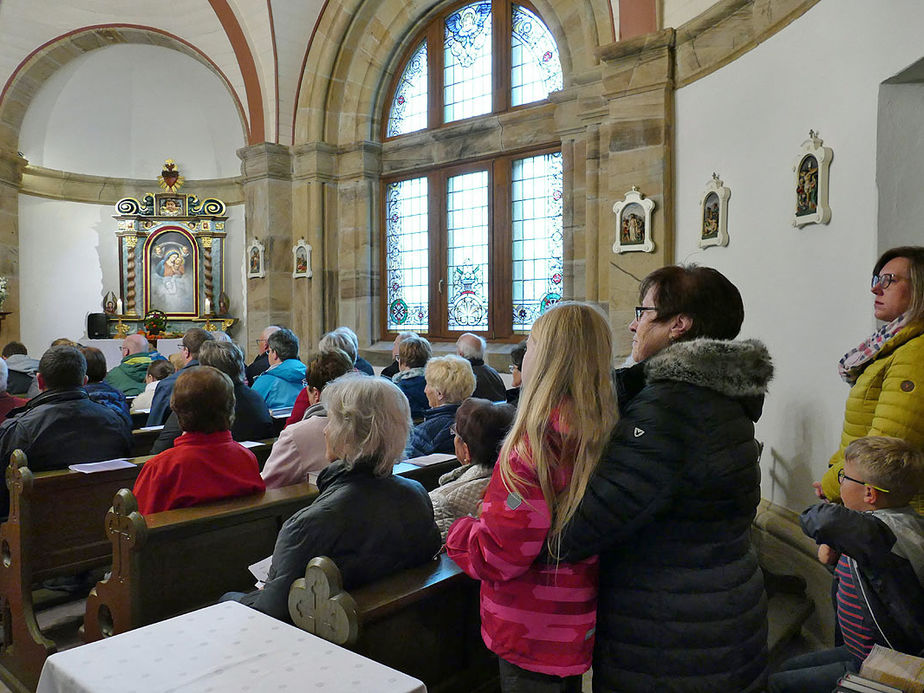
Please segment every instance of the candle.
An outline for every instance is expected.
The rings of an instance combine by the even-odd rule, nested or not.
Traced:
[[[120,298],[118,299],[117,300],[117,305],[116,310],[117,314],[122,315],[123,313],[123,302],[121,298]]]
[[[211,303],[210,299],[206,297],[205,300],[205,314],[210,315],[211,311]]]

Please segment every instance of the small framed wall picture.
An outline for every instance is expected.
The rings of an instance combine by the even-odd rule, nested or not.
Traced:
[[[298,243],[292,248],[293,256],[293,267],[292,278],[308,278],[312,277],[311,264],[311,255],[312,247],[303,239],[299,239]]]
[[[246,256],[247,268],[247,278],[261,278],[265,277],[265,247],[256,237],[247,248]]]
[[[653,252],[655,245],[652,239],[651,226],[651,218],[655,203],[641,194],[637,186],[633,186],[623,199],[614,203],[613,210],[617,217],[616,230],[616,239],[613,246],[613,252],[619,254],[627,252]]]
[[[808,139],[802,143],[800,152],[793,165],[795,201],[795,211],[792,225],[798,228],[808,224],[827,224],[831,217],[831,210],[828,203],[829,175],[830,164],[833,157],[833,149],[823,146],[823,140],[819,138],[814,130],[810,130]]]
[[[727,231],[728,200],[730,196],[730,191],[715,172],[707,185],[700,202],[700,234],[699,247],[704,248],[712,246],[727,246],[729,239]]]

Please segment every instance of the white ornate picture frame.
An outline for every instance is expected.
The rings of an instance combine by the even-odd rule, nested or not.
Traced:
[[[728,200],[730,196],[730,191],[716,173],[712,173],[712,178],[705,188],[700,203],[700,239],[698,244],[701,249],[713,246],[727,246],[729,241],[727,230]]]
[[[311,256],[312,248],[302,237],[292,249],[293,255],[293,267],[292,278],[312,278],[311,261]]]
[[[810,130],[808,139],[802,143],[800,153],[793,165],[794,178],[795,210],[792,225],[798,227],[813,223],[827,224],[831,217],[831,210],[828,201],[830,163],[833,157],[833,149],[823,146],[823,140],[819,138],[814,130]]]
[[[655,203],[641,194],[637,186],[633,186],[631,191],[627,192],[623,200],[616,202],[613,207],[613,211],[616,215],[616,237],[612,252],[619,254],[627,252],[653,252],[655,247],[652,237],[652,225],[651,218]]]
[[[245,260],[247,264],[247,278],[265,278],[265,247],[258,239],[254,239],[251,244],[247,246]]]

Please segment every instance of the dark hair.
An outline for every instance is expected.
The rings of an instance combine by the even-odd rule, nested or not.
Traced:
[[[321,392],[327,384],[339,377],[354,370],[354,364],[348,354],[341,349],[335,348],[311,356],[307,362],[305,379],[308,385]]]
[[[192,358],[197,358],[200,348],[205,342],[214,340],[213,336],[207,331],[201,328],[195,327],[187,330],[182,339],[182,344],[187,350]]]
[[[2,350],[2,357],[6,358],[10,356],[19,354],[23,355],[27,355],[28,353],[25,345],[17,341],[11,341],[4,346]]]
[[[94,347],[80,347],[79,349],[86,361],[86,375],[89,383],[96,383],[101,382],[105,379],[107,372],[106,358],[100,350]]]
[[[49,348],[40,359],[38,372],[42,377],[46,389],[69,387],[78,387],[83,386],[87,368],[87,362],[84,356],[76,347],[63,345]]]
[[[489,400],[478,398],[468,398],[462,402],[456,412],[455,423],[457,434],[468,447],[472,457],[472,463],[490,467],[494,466],[503,441],[513,422],[516,412],[514,407],[506,403],[494,404]]]
[[[175,369],[173,365],[169,360],[163,359],[152,360],[147,369],[146,374],[152,376],[155,381],[158,381],[163,379],[175,372]]]
[[[431,357],[432,351],[429,341],[422,337],[416,335],[407,337],[399,344],[398,359],[398,363],[406,366],[409,368],[419,368],[424,367]]]
[[[267,340],[268,349],[273,349],[280,360],[297,359],[299,351],[299,338],[290,330],[285,328],[281,328],[269,336]]]
[[[181,429],[185,432],[213,433],[230,429],[234,419],[235,397],[231,380],[226,374],[211,366],[200,366],[195,368],[184,370],[177,379],[171,396],[170,405],[177,416]]]
[[[740,292],[723,274],[710,267],[671,265],[653,271],[642,280],[638,297],[641,302],[650,289],[654,289],[654,303],[657,308],[656,320],[661,321],[683,314],[691,318],[693,326],[678,339],[689,340],[699,337],[718,339],[733,339],[738,335],[744,316],[744,308]]]
[[[510,356],[513,364],[518,369],[522,370],[522,365],[527,349],[527,340],[523,340],[511,349]]]
[[[888,262],[896,258],[906,258],[909,262],[909,282],[911,286],[911,298],[909,306],[906,312],[911,322],[924,320],[924,247],[918,246],[902,246],[888,250],[880,256],[873,270],[873,275],[877,276]]]
[[[245,367],[243,354],[238,346],[231,342],[223,342],[213,341],[204,343],[200,349],[199,360],[200,364],[214,367],[229,376],[234,384],[244,383],[244,371]]]

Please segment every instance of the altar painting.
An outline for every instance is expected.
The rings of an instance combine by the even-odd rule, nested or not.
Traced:
[[[181,229],[168,227],[149,238],[145,245],[145,255],[144,262],[147,290],[145,311],[157,310],[176,315],[197,315],[198,260],[196,243],[192,237]]]

